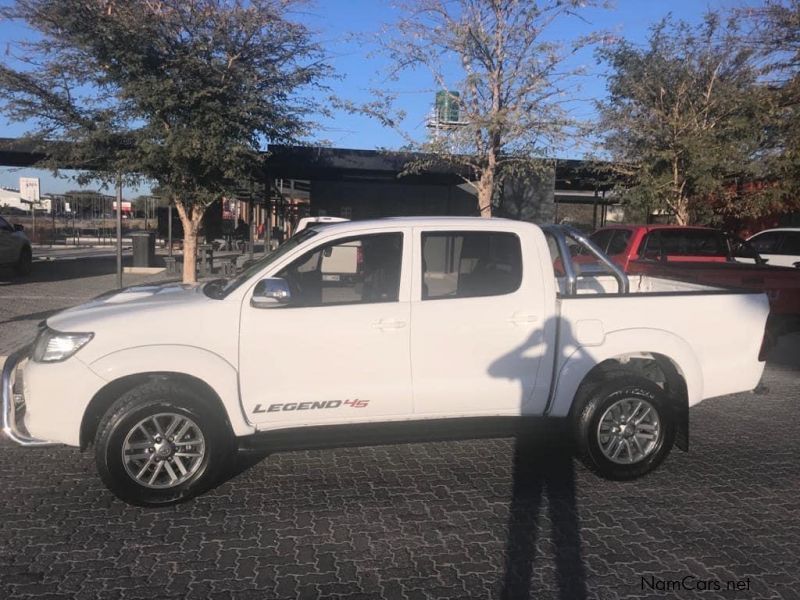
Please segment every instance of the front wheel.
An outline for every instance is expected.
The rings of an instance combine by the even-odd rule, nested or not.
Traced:
[[[99,474],[106,486],[119,498],[134,505],[159,506],[174,504],[188,499],[207,489],[217,481],[233,452],[233,436],[220,418],[203,402],[194,397],[186,390],[168,382],[154,381],[135,388],[125,394],[110,407],[100,423],[95,440],[95,456]]]
[[[623,375],[600,384],[586,394],[576,413],[576,440],[582,461],[591,469],[606,478],[620,480],[633,479],[644,475],[656,469],[670,452],[674,442],[676,431],[675,423],[664,391],[651,381],[635,375]]]

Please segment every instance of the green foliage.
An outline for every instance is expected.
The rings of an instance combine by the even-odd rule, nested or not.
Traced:
[[[739,16],[748,19],[752,26],[746,41],[752,46],[761,65],[762,79],[769,96],[767,107],[770,111],[765,148],[763,159],[768,176],[769,185],[765,188],[777,209],[787,211],[800,208],[800,0],[779,1],[767,0],[762,6],[739,10]]]
[[[759,82],[750,47],[741,43],[735,22],[722,23],[717,13],[709,13],[702,25],[695,27],[668,17],[652,28],[647,44],[642,48],[625,41],[618,41],[599,50],[599,59],[610,67],[607,100],[599,104],[600,126],[620,185],[617,191],[629,206],[641,211],[661,210],[674,214],[679,223],[708,222],[721,214],[756,215],[765,210],[770,201],[753,183],[764,178],[763,153],[768,133],[768,92]]]
[[[24,20],[38,34],[35,40],[17,43],[0,66],[0,110],[14,120],[34,123],[34,139],[63,141],[50,158],[51,165],[70,165],[93,170],[88,177],[111,179],[118,172],[134,174],[157,182],[162,194],[202,213],[205,206],[241,181],[259,175],[265,142],[295,140],[307,133],[307,116],[319,107],[295,94],[302,87],[316,85],[329,70],[322,62],[322,53],[305,27],[286,18],[297,2],[290,0],[20,0],[2,12],[5,17]]]

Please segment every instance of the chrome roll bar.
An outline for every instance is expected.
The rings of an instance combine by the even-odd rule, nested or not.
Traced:
[[[587,250],[608,268],[617,281],[618,285],[618,293],[622,295],[629,293],[630,289],[628,277],[602,250],[580,231],[570,226],[564,225],[547,225],[542,227],[543,231],[552,235],[558,247],[567,281],[567,295],[572,296],[577,294],[577,276],[567,241],[568,237]]]

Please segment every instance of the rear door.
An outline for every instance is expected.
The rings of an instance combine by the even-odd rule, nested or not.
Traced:
[[[412,317],[411,348],[415,415],[451,416],[535,414],[544,406],[546,391],[537,390],[536,383],[554,331],[554,321],[547,318],[540,255],[532,240],[509,231],[482,229],[478,230],[451,230],[436,228],[417,228],[414,235],[415,253],[412,286]]]

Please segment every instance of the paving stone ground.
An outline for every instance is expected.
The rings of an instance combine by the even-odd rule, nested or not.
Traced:
[[[155,510],[130,507],[110,496],[96,476],[92,456],[69,448],[23,449],[0,443],[0,598],[143,598],[365,599],[380,598],[599,598],[800,598],[800,338],[786,338],[772,355],[763,380],[768,390],[709,400],[692,409],[691,453],[675,451],[658,471],[638,481],[622,483],[599,479],[573,460],[566,446],[534,439],[498,439],[426,443],[243,456],[227,481],[199,498],[177,507]],[[7,304],[15,295],[0,283],[0,337],[28,328],[33,314],[72,304],[114,285],[101,275],[18,287],[23,299]],[[707,581],[711,591],[675,589],[675,580],[697,588]],[[727,581],[747,589],[726,591]]]

